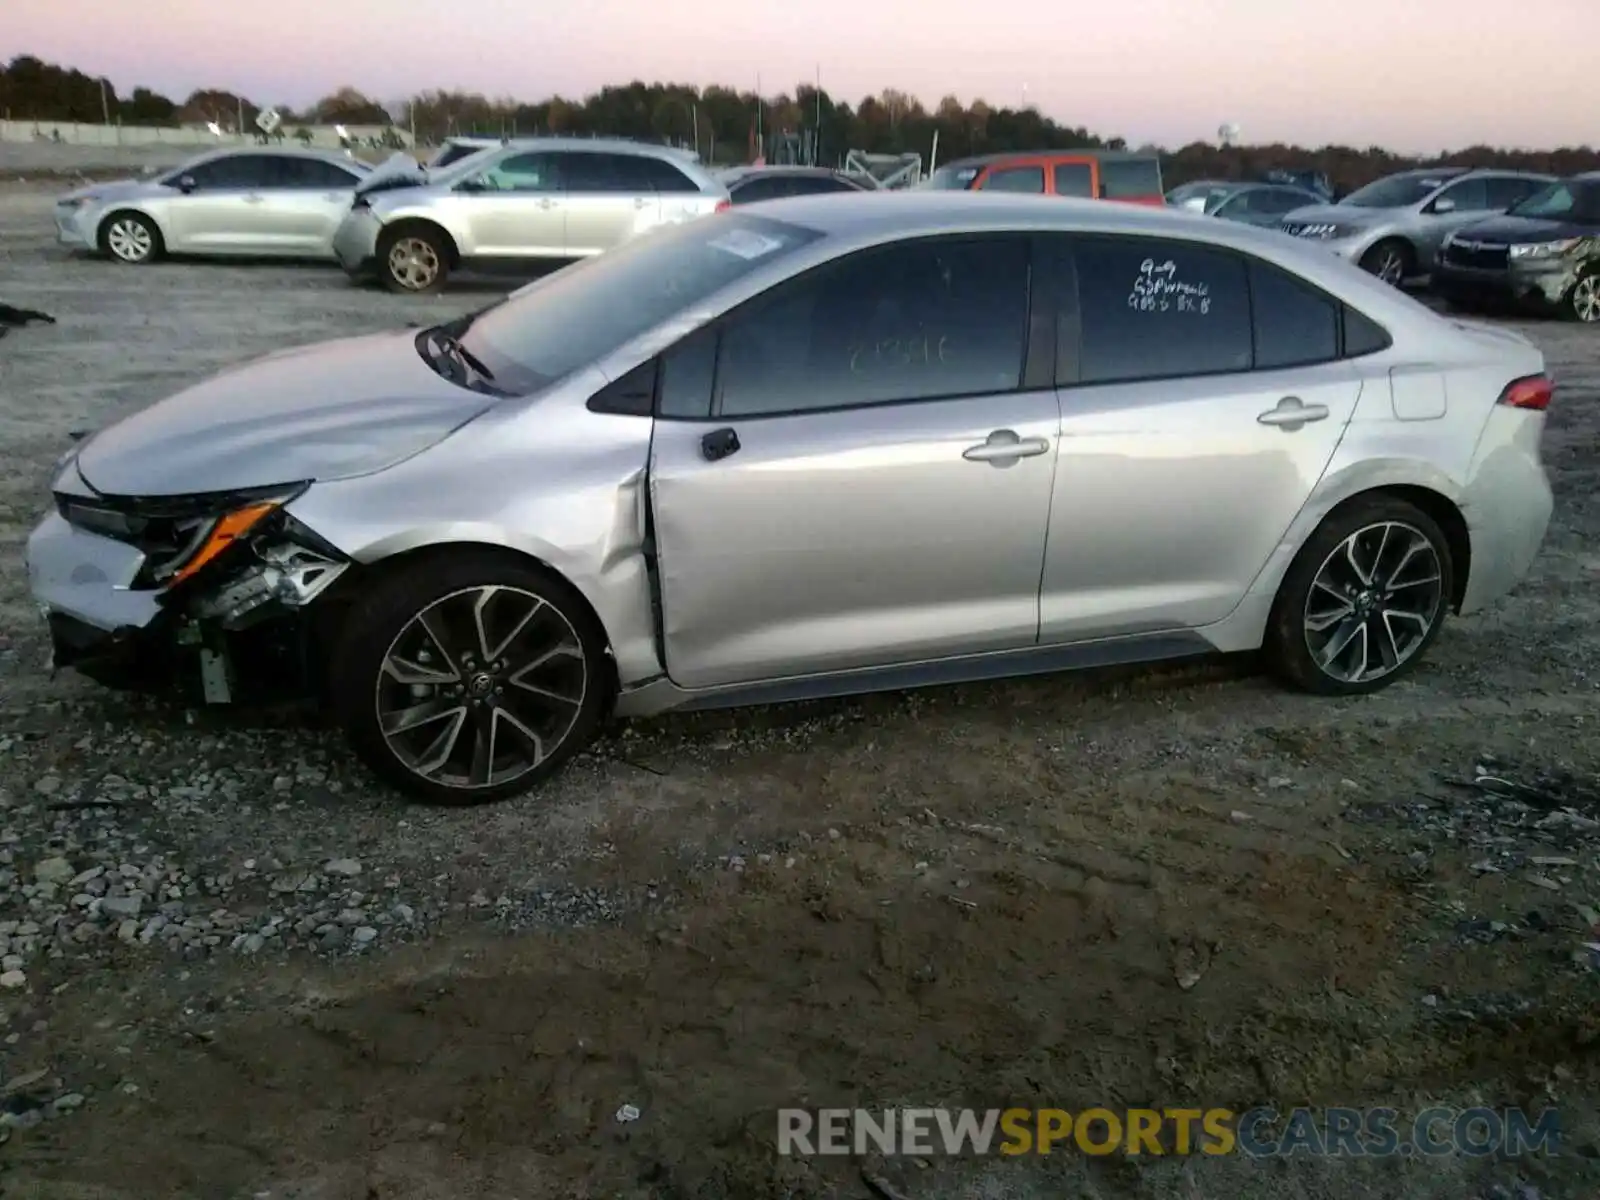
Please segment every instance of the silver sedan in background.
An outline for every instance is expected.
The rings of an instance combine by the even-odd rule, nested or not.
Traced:
[[[356,752],[380,775],[421,798],[467,804],[521,792],[582,750],[608,714],[747,705],[1257,648],[1287,682],[1342,697],[1381,689],[1416,667],[1451,612],[1474,612],[1511,589],[1532,564],[1553,509],[1539,444],[1552,389],[1540,351],[1516,333],[1450,321],[1337,258],[1268,230],[1100,201],[931,191],[786,199],[667,227],[561,271],[475,314],[437,325],[290,349],[216,376],[79,442],[57,466],[53,508],[28,541],[29,584],[50,623],[56,662],[109,682],[182,681],[219,704],[274,690],[325,699]]]
[[[356,187],[371,171],[367,164],[338,152],[260,147],[214,151],[147,178],[93,183],[58,198],[54,212],[60,244],[100,254],[127,265],[151,263],[166,254],[334,258],[331,239],[354,199]]]

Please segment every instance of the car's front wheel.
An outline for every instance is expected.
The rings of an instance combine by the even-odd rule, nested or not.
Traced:
[[[1583,323],[1600,323],[1600,266],[1590,266],[1577,280],[1567,295],[1565,307],[1572,318]]]
[[[99,249],[115,261],[133,265],[140,265],[156,261],[163,254],[163,243],[159,230],[148,217],[134,211],[120,211],[114,213],[103,221],[99,233]]]
[[[1384,282],[1398,287],[1415,272],[1415,256],[1408,244],[1397,239],[1387,239],[1376,244],[1363,255],[1358,265]]]
[[[1448,541],[1436,522],[1414,504],[1392,497],[1374,497],[1335,511],[1305,543],[1283,580],[1270,617],[1264,646],[1270,666],[1282,677],[1303,690],[1332,695],[1368,693],[1383,688],[1414,668],[1442,628],[1453,593],[1453,563]]]
[[[430,555],[384,574],[344,619],[330,686],[332,707],[355,753],[380,777],[418,800],[460,805],[486,803],[526,791],[549,776],[590,742],[610,700],[604,638],[592,614],[576,591],[558,577],[510,554],[474,550]]]
[[[378,271],[383,284],[391,291],[406,294],[432,294],[444,289],[450,270],[450,260],[445,238],[429,227],[414,225],[399,230],[384,239],[379,248]]]

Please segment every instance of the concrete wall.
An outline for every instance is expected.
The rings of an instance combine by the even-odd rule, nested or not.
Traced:
[[[0,120],[0,143],[31,143],[41,139],[52,140],[52,133],[59,132],[61,142],[73,145],[103,147],[150,147],[155,146],[200,147],[254,143],[254,137],[240,138],[234,135],[217,137],[204,128],[120,125],[113,126],[67,122]],[[312,145],[327,148],[338,148],[339,139],[332,125],[307,126],[313,135]],[[347,126],[347,133],[362,142],[369,137],[382,137],[385,129],[380,126]],[[284,127],[287,145],[300,145],[300,141],[292,136],[299,126],[291,122]],[[409,145],[408,131],[397,128],[395,132]]]

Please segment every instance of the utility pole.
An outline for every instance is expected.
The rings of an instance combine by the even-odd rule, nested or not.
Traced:
[[[821,164],[822,97],[820,77],[820,63],[816,65],[815,128],[812,143],[812,153],[813,161],[811,165],[816,166]]]
[[[237,133],[242,141],[245,133],[244,122],[244,103],[242,97],[236,97],[238,111],[237,112]]]
[[[763,121],[764,102],[761,90],[761,78],[758,72],[756,82],[757,111],[756,115],[757,157],[759,161],[765,162],[765,151]]]

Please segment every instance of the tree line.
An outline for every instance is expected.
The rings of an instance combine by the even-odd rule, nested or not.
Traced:
[[[289,136],[311,123],[379,126],[413,133],[420,144],[435,144],[449,135],[608,135],[696,146],[709,161],[740,163],[762,152],[771,156],[790,138],[814,142],[817,162],[836,163],[850,150],[881,154],[921,153],[926,163],[937,131],[940,162],[961,156],[1003,151],[1074,148],[1159,151],[1168,186],[1199,178],[1258,178],[1273,170],[1319,170],[1341,193],[1393,171],[1421,165],[1463,164],[1510,167],[1565,175],[1600,168],[1600,151],[1589,146],[1520,151],[1476,145],[1422,159],[1393,153],[1381,147],[1189,144],[1175,149],[1127,146],[1126,141],[1055,121],[1031,107],[1018,109],[945,96],[933,107],[892,88],[850,105],[810,83],[771,97],[728,88],[633,81],[579,98],[551,97],[538,103],[453,91],[428,91],[387,103],[347,86],[337,89],[306,110],[274,103]],[[123,96],[109,81],[23,54],[0,69],[0,116],[27,121],[173,125],[214,122],[225,129],[251,131],[261,104],[223,88],[200,89],[180,101],[140,86]]]

